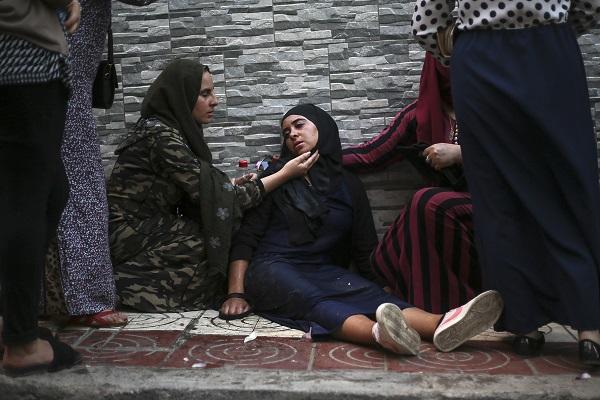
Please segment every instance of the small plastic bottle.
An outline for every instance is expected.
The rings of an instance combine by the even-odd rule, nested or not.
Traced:
[[[248,166],[248,160],[244,159],[240,159],[238,162],[238,167],[236,173],[236,179],[241,180],[241,178],[245,176],[249,173]],[[242,181],[241,181],[237,184],[241,184],[244,182]]]
[[[246,175],[248,172],[248,160],[244,159],[240,159],[238,163],[238,175],[241,176]]]

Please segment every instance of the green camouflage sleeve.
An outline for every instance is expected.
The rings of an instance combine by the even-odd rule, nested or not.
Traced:
[[[232,185],[228,176],[208,163],[198,159],[184,141],[175,133],[165,130],[158,134],[151,150],[150,160],[157,172],[174,183],[188,194],[193,203],[200,204],[200,192],[202,188],[200,168],[209,168],[213,179],[222,181],[223,186],[236,192],[236,197],[242,210],[256,206],[263,200],[263,194],[257,182],[249,182],[241,186]]]
[[[251,181],[239,186],[234,186],[239,203],[242,210],[246,210],[254,207],[261,203],[263,199],[264,195],[264,190],[258,180],[256,181]]]

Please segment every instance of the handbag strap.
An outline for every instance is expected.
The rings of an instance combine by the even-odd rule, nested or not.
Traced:
[[[113,39],[112,28],[112,24],[110,21],[109,24],[107,31],[108,38],[107,47],[107,51],[108,55],[107,59],[109,64],[114,64],[113,53]]]

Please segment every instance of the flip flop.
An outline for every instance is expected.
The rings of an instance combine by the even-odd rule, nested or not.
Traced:
[[[242,313],[236,314],[226,314],[219,312],[218,318],[228,321],[231,320],[241,319],[244,318],[252,313],[253,309],[248,300],[247,296],[243,293],[230,293],[225,297],[224,301],[233,298],[239,298],[245,300],[249,303],[250,308],[246,311]]]
[[[93,314],[74,316],[70,317],[70,323],[73,324],[83,326],[99,328],[124,326],[128,323],[127,319],[122,322],[116,322],[112,321],[110,317],[116,314],[120,314],[114,310],[105,310],[100,312]]]
[[[14,368],[12,367],[4,367],[4,370],[7,375],[11,377],[20,377],[45,372],[55,372],[72,367],[81,363],[82,360],[80,354],[67,344],[60,341],[55,337],[51,337],[43,340],[47,340],[51,346],[54,354],[53,359],[50,363],[39,364],[23,367]]]

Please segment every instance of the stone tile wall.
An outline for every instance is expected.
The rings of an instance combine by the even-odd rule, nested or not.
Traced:
[[[281,115],[294,104],[311,101],[331,112],[339,125],[343,143],[357,143],[380,131],[397,111],[416,98],[420,70],[424,53],[411,37],[409,29],[413,1],[368,0],[159,0],[147,7],[131,7],[113,0],[113,17],[114,47],[120,83],[114,106],[109,110],[96,111],[105,166],[108,174],[114,160],[113,151],[129,127],[137,120],[142,99],[149,85],[169,61],[178,57],[198,59],[211,68],[220,102],[215,121],[204,129],[217,165],[233,174],[239,157],[255,161],[264,155],[276,152],[279,147],[278,121]],[[379,229],[393,217],[404,200],[421,182],[407,166],[398,166],[392,170],[364,177],[376,213]],[[600,29],[580,39],[589,77],[590,97],[596,121],[600,125]]]

